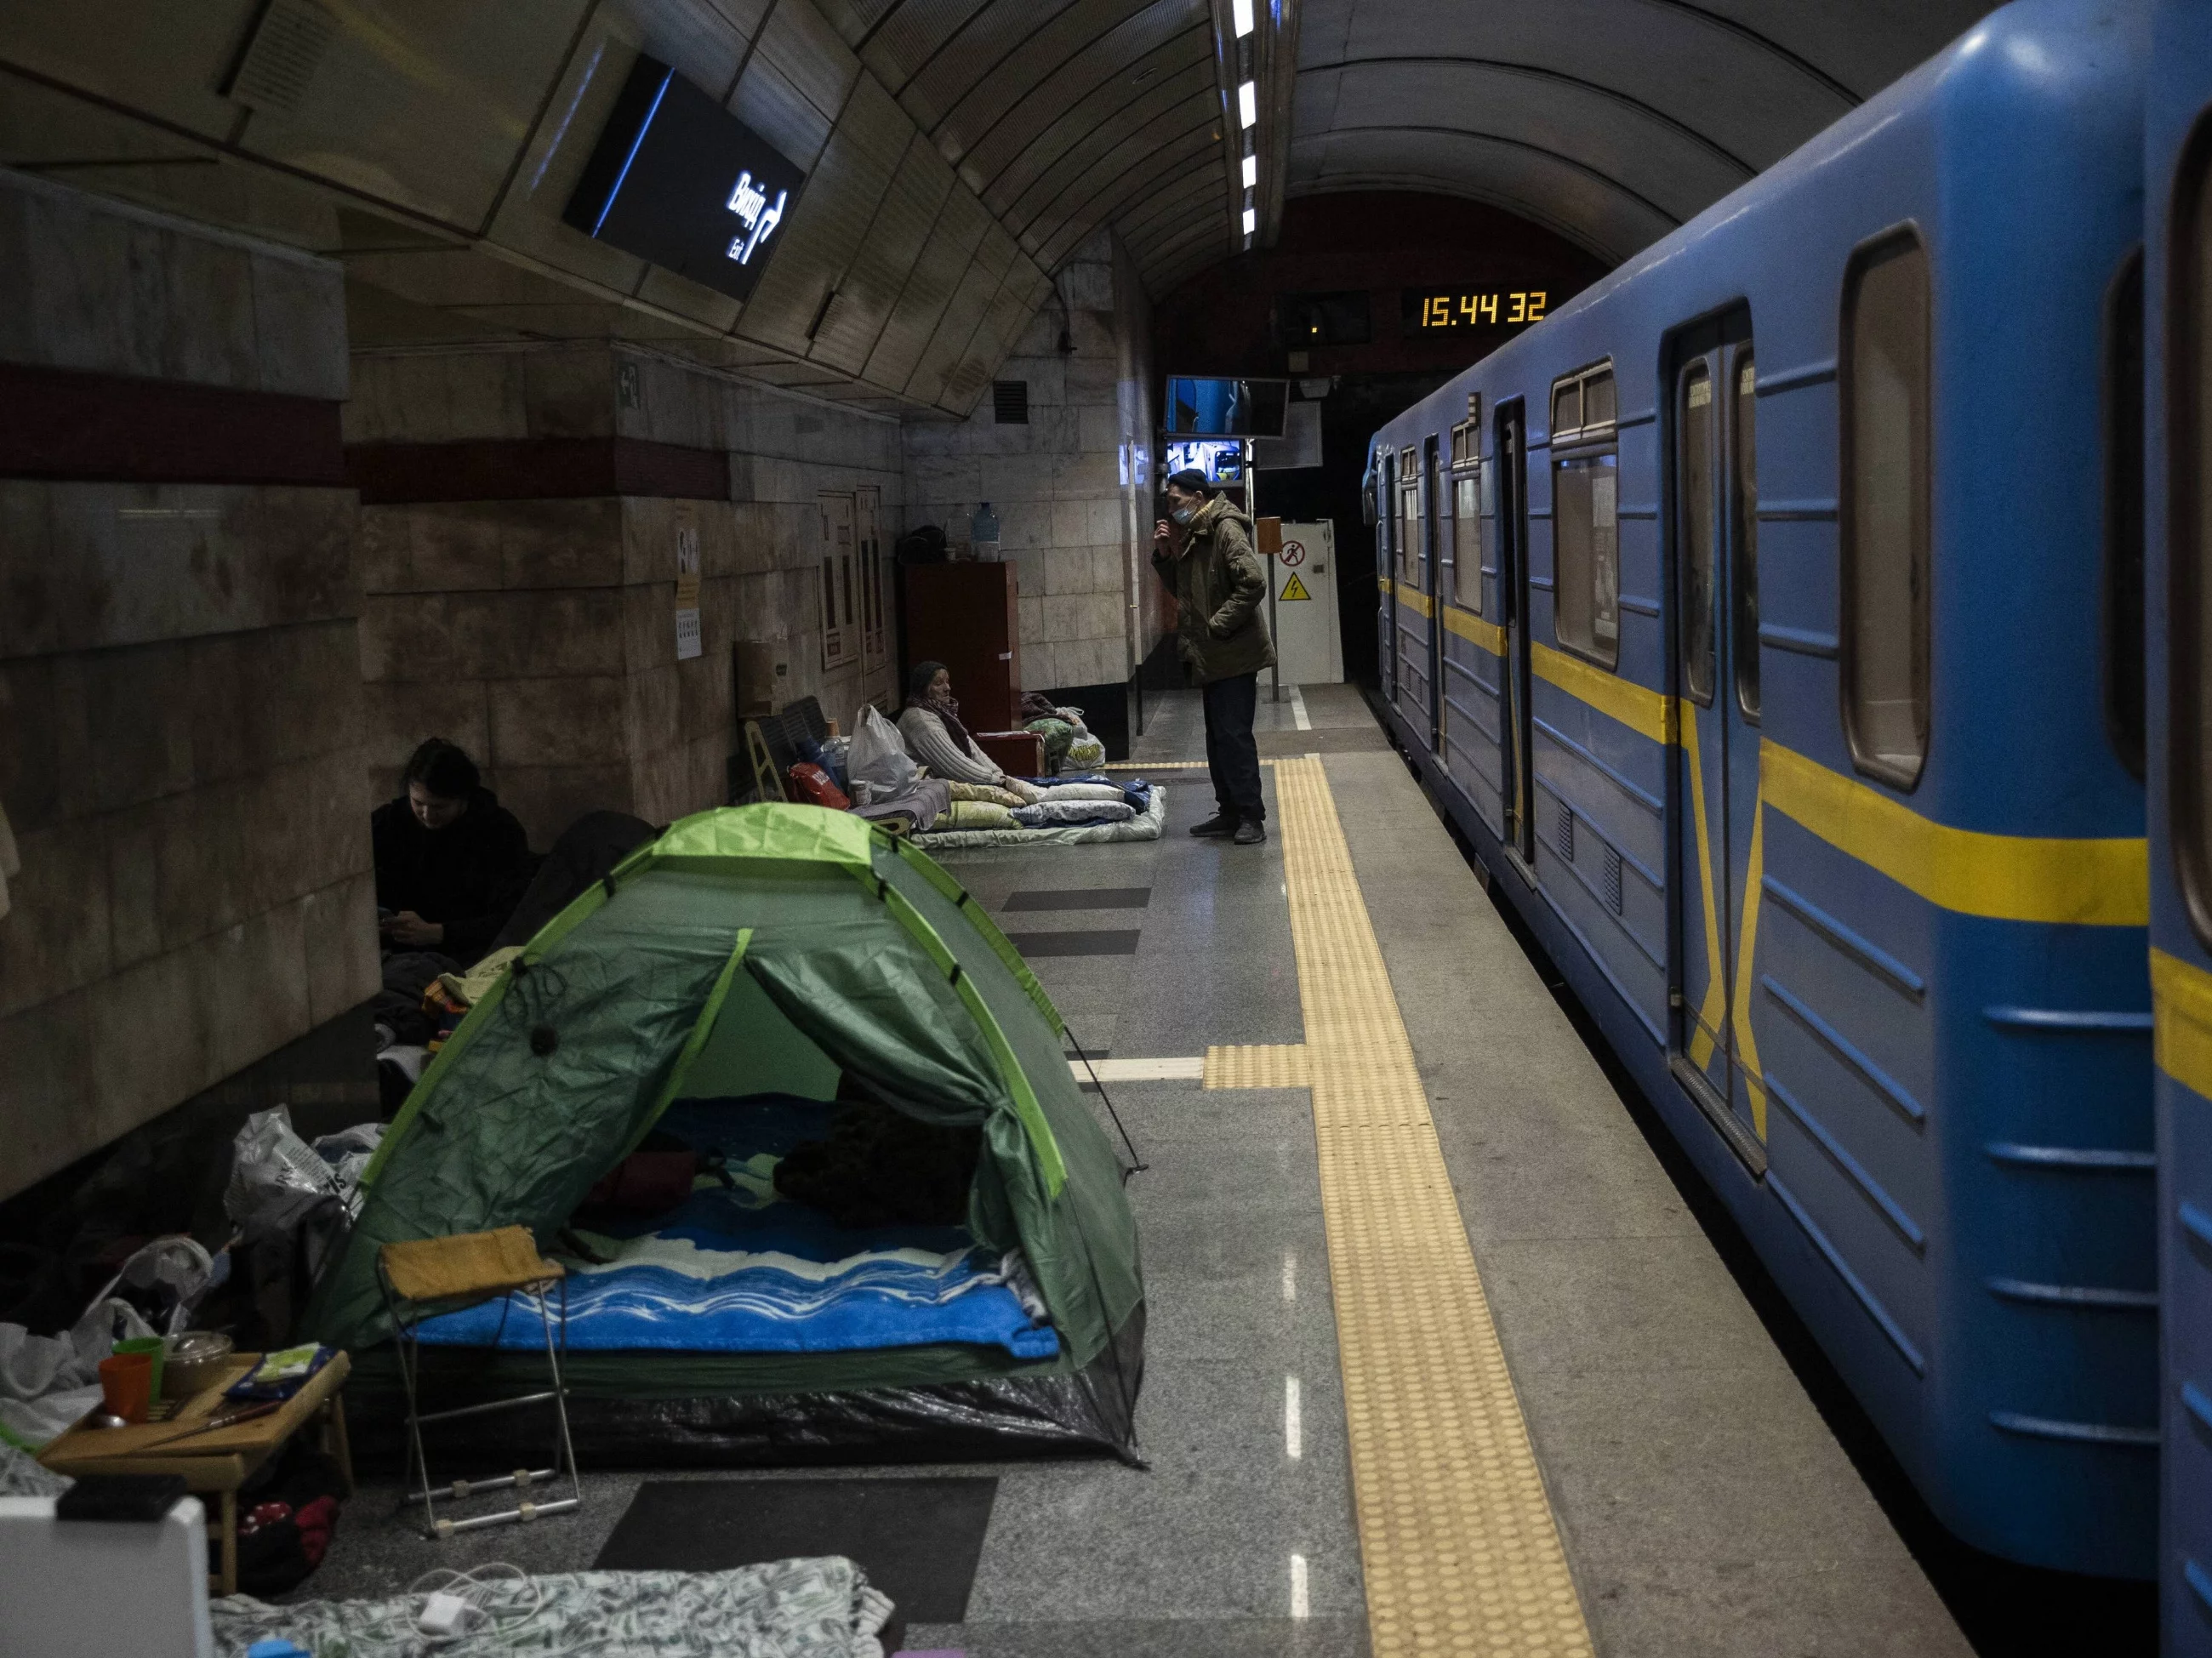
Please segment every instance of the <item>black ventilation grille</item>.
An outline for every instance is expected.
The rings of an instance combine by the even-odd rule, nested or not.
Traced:
[[[1029,424],[1029,387],[1026,380],[995,380],[992,388],[995,422],[1000,424]]]
[[[1607,907],[1617,915],[1623,911],[1623,865],[1620,853],[1608,844],[1605,848],[1602,866],[1601,890]]]
[[[1554,837],[1555,848],[1563,859],[1571,863],[1575,856],[1575,817],[1571,808],[1563,803],[1556,803],[1557,814]]]

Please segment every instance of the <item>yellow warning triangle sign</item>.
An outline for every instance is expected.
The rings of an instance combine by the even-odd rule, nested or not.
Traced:
[[[1310,599],[1310,593],[1303,585],[1297,574],[1294,571],[1279,598],[1281,602]]]

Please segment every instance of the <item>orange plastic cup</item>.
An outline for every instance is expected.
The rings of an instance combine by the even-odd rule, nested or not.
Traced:
[[[105,1406],[111,1412],[133,1424],[143,1423],[149,1419],[151,1399],[152,1366],[150,1356],[143,1352],[115,1354],[99,1362],[98,1370]]]

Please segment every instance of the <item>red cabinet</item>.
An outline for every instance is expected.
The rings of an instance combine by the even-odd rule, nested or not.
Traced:
[[[961,721],[971,732],[1002,731],[1016,726],[1020,693],[1017,568],[1012,563],[955,562],[911,565],[904,569],[906,659],[909,665],[933,659],[945,664],[961,708]]]

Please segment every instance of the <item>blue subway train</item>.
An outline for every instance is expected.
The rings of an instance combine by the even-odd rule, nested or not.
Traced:
[[[2156,312],[2212,331],[2212,147],[2196,114],[2212,90],[2212,7],[2101,0],[2022,0],[1382,428],[1372,452],[1383,696],[1399,741],[1748,1237],[1942,1521],[1973,1546],[2033,1565],[2136,1577],[2158,1570],[2162,1432],[2169,1531],[2212,1569],[2212,801],[2196,817],[2205,893],[2149,875],[2145,771],[2162,787],[2166,659],[2146,647],[2144,583],[2173,579],[2144,549],[2160,532],[2156,478],[2199,473],[2200,428],[2177,451],[2147,441],[2147,360],[2200,348],[2161,337]],[[2190,240],[2166,253],[2145,209],[2146,167],[2178,175]],[[2188,777],[2212,793],[2212,642],[2193,711],[2207,727]],[[2158,969],[2165,1080],[2154,1086],[2154,960]],[[2165,1343],[2161,1359],[2160,1216],[2169,1212]],[[2144,101],[2155,74],[2172,119],[2147,130]],[[2167,266],[2199,285],[2166,298]],[[2162,1388],[2162,1361],[2196,1379]]]
[[[2161,1621],[2166,1650],[2179,1658],[2212,1658],[2212,30],[2201,0],[2167,0],[2156,15],[2146,98],[2146,510],[2152,988],[2155,1010],[2157,1206],[2162,1325],[2162,1448]]]

